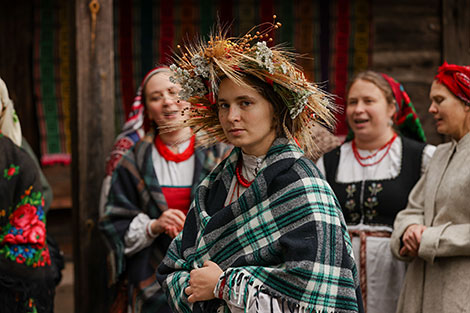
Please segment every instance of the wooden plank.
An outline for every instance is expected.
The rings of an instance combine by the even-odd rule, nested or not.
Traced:
[[[58,209],[72,209],[71,173],[71,169],[70,165],[56,164],[43,168],[43,172],[52,188],[53,194],[53,199],[50,208],[51,210]]]
[[[440,38],[441,38],[440,16],[437,10],[435,15],[424,16],[420,15],[416,16],[408,15],[406,17],[398,17],[383,13],[374,17],[374,49],[377,51],[386,51],[407,50],[417,48],[423,50],[440,50],[441,46]]]
[[[429,101],[429,88],[442,58],[442,42],[441,9],[440,0],[416,0],[412,1],[404,0],[389,1],[381,0],[372,0],[373,12],[373,38],[372,69],[390,75],[403,84],[415,106],[429,142],[433,144],[438,144],[444,141],[443,137],[437,134],[432,116],[428,113]]]
[[[91,37],[91,25],[92,21],[89,6],[90,0],[75,0],[76,51],[77,53],[76,68],[77,101],[74,114],[77,118],[72,127],[74,136],[73,145],[73,159],[74,229],[75,293],[75,312],[106,312],[106,291],[105,250],[101,235],[98,229],[98,209],[101,184],[104,174],[105,159],[111,148],[114,137],[114,62],[113,39],[113,0],[99,0],[100,9],[96,17],[96,27],[95,50],[92,52]]]
[[[443,58],[449,63],[464,65],[470,65],[470,1],[466,0],[443,0],[442,4],[443,6]]]

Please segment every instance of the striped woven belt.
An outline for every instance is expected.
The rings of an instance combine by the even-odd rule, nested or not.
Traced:
[[[367,289],[366,256],[366,237],[374,237],[391,238],[391,232],[385,231],[370,231],[352,230],[348,230],[349,234],[351,238],[356,237],[360,237],[360,255],[359,259],[360,263],[360,282],[365,313],[367,312]]]

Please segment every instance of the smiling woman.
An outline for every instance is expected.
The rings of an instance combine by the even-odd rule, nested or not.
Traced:
[[[162,313],[170,311],[160,287],[155,277],[155,271],[172,239],[181,231],[196,186],[221,159],[226,152],[227,146],[221,144],[205,148],[197,147],[199,140],[193,135],[190,126],[163,132],[161,128],[168,128],[184,120],[189,103],[178,99],[178,93],[182,88],[169,80],[170,72],[167,67],[158,67],[149,72],[144,79],[133,104],[133,111],[115,145],[115,150],[108,164],[108,187],[105,180],[103,188],[105,195],[109,187],[109,193],[106,197],[100,226],[112,248],[109,265],[115,265],[109,269],[110,280],[119,283],[121,294],[117,295],[111,312],[158,312]],[[144,117],[150,120],[150,131],[143,135]]]
[[[353,241],[354,252],[360,268],[362,293],[367,313],[394,313],[398,297],[405,273],[405,264],[394,259],[390,251],[389,240],[396,214],[406,207],[409,192],[425,170],[435,148],[424,144],[424,135],[411,102],[403,87],[392,78],[384,74],[371,71],[358,73],[351,82],[347,94],[347,104],[346,113],[352,139],[326,155],[318,161],[319,169],[323,172],[341,204]]]

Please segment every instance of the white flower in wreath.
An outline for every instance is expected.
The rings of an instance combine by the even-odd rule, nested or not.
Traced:
[[[170,65],[170,69],[174,74],[168,79],[172,82],[180,85],[182,89],[179,93],[180,99],[186,100],[194,96],[202,96],[207,93],[206,88],[204,84],[200,78],[196,77],[192,78],[188,70],[182,69],[174,64]]]
[[[308,98],[314,93],[303,91],[305,92],[297,93],[297,94],[294,105],[290,108],[289,113],[292,119],[295,119],[304,109],[308,102]]]
[[[272,61],[273,54],[271,50],[267,46],[265,41],[261,42],[256,43],[256,60],[266,69],[267,69],[270,74],[274,74],[274,68],[273,59]]]
[[[170,69],[173,73],[173,75],[168,79],[173,83],[183,85],[183,83],[189,79],[190,77],[189,71],[182,69],[175,64],[171,64],[173,65],[170,65]]]
[[[282,62],[284,63],[281,63],[280,68],[281,66],[281,70],[283,74],[287,74],[288,70],[288,68],[286,64],[287,63]]]
[[[197,54],[193,56],[191,60],[191,64],[195,67],[194,69],[194,73],[199,76],[199,75],[205,78],[208,78],[210,72],[209,63],[204,57],[199,54]]]

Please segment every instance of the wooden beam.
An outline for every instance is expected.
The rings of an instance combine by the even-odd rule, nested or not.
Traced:
[[[449,63],[461,65],[470,65],[470,1],[466,0],[443,0],[442,4],[443,6],[443,59]]]
[[[98,229],[98,209],[101,184],[104,174],[105,160],[111,148],[114,138],[114,62],[113,39],[113,0],[75,0],[76,51],[76,69],[77,101],[74,113],[75,118],[72,128],[74,136],[73,147],[73,201],[75,281],[75,312],[107,312],[106,291],[105,250],[101,235]],[[98,2],[100,7],[95,19],[96,25],[92,27],[92,14],[89,6],[89,2]],[[92,33],[94,28],[94,46]]]

